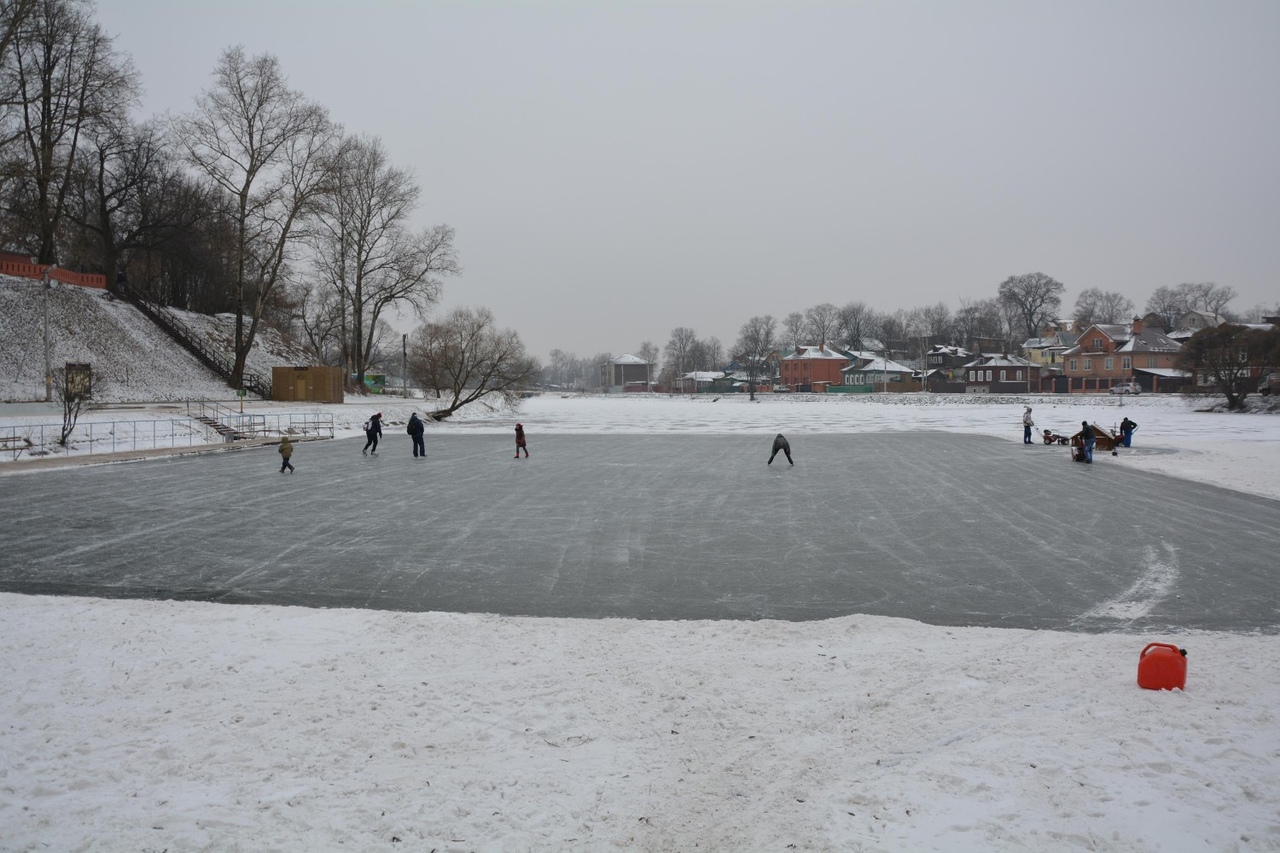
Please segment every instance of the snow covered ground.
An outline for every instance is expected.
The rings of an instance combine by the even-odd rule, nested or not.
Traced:
[[[1157,636],[939,627],[880,617],[853,616],[813,623],[586,621],[17,596],[0,595],[4,735],[0,740],[0,850],[153,849],[487,849],[1280,850],[1280,644],[1275,623],[1246,635],[1194,632]],[[1110,427],[1126,414],[1140,424],[1133,449],[1098,462],[1174,474],[1280,500],[1280,417],[1201,413],[1176,398],[967,398],[916,396],[853,398],[535,398],[515,413],[475,409],[428,428],[440,439],[455,431],[509,433],[522,420],[536,456],[538,435],[573,431],[747,433],[787,433],[802,461],[804,434],[885,430],[941,430],[1002,436],[1019,452],[1065,453],[1067,448],[1020,447],[1022,404],[1032,405],[1037,426],[1070,433],[1084,419]],[[1188,649],[1187,691],[1146,691],[1134,684],[1139,654],[1153,640]],[[384,411],[392,434],[416,404],[388,399],[307,409],[334,414],[339,435],[354,435],[371,410]],[[255,412],[301,411],[278,404],[253,404]]]
[[[47,291],[50,362],[55,371],[68,363],[87,363],[92,367],[95,401],[158,401],[227,399],[231,394],[225,383],[167,336],[133,306],[101,290],[60,284]],[[0,401],[44,400],[45,293],[40,281],[0,275]],[[263,327],[246,361],[249,370],[270,378],[272,366],[311,363],[299,347],[288,345],[274,330]],[[232,315],[206,315],[172,309],[191,334],[228,353],[234,352],[234,319]]]

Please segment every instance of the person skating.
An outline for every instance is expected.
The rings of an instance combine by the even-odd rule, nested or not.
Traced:
[[[366,444],[362,450],[362,455],[368,455],[377,456],[376,451],[379,439],[382,434],[382,428],[381,421],[382,415],[380,412],[375,414],[365,423],[364,427],[367,439]]]
[[[1024,430],[1024,444],[1032,444],[1032,429],[1035,425],[1032,416],[1032,407],[1026,406],[1022,419]]]
[[[423,422],[418,416],[416,412],[412,413],[408,423],[407,430],[413,441],[413,456],[416,458],[425,458],[424,431],[425,427]]]
[[[278,451],[282,458],[282,463],[280,471],[283,474],[287,470],[292,473],[295,469],[291,462],[291,458],[293,451],[293,445],[289,436],[285,434],[281,440]]]
[[[774,458],[780,450],[784,453],[789,463],[794,466],[791,454],[789,442],[782,434],[777,434],[772,445],[772,451],[767,464],[771,465]]]
[[[1127,448],[1131,446],[1132,435],[1137,426],[1136,422],[1131,421],[1128,417],[1125,417],[1120,424],[1120,429],[1122,437],[1123,446]]]
[[[526,438],[524,428],[520,422],[515,425],[515,433],[516,449],[515,458],[520,459],[520,450],[524,449],[525,458],[529,457]]]

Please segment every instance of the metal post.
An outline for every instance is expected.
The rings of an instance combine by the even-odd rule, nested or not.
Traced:
[[[402,375],[403,395],[407,400],[409,396],[408,389],[407,360],[407,334],[402,334]]]
[[[49,292],[51,288],[50,277],[50,266],[46,266],[43,272],[43,326],[44,348],[45,386],[45,403],[52,402],[52,378],[49,324]]]

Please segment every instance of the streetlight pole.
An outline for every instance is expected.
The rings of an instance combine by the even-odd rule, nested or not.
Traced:
[[[52,382],[51,351],[49,325],[49,292],[51,288],[50,277],[50,266],[46,266],[43,272],[43,320],[45,387],[45,403],[52,402]]]
[[[407,360],[407,333],[402,335],[402,373],[403,395],[407,400],[409,396],[408,389]]]

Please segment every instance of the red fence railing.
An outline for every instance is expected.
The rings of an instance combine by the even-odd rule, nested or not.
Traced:
[[[0,274],[43,280],[46,268],[50,270],[48,277],[61,283],[101,289],[107,288],[105,276],[97,274],[78,273],[43,264],[17,260],[4,256],[0,261]]]

